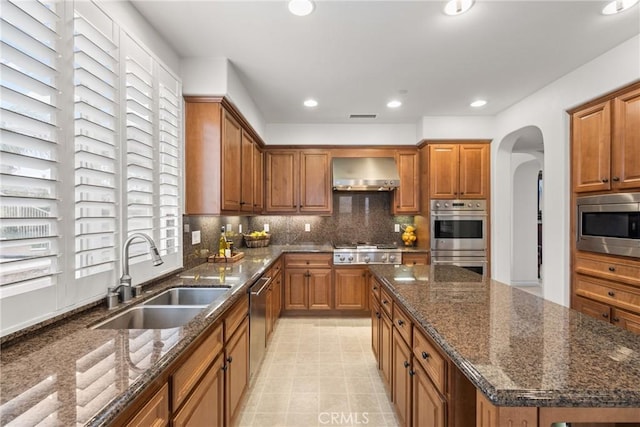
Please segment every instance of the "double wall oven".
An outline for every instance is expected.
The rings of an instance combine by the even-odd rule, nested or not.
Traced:
[[[435,265],[454,265],[465,268],[483,275],[487,275],[487,212],[485,200],[432,200],[430,204],[431,210],[431,262]]]

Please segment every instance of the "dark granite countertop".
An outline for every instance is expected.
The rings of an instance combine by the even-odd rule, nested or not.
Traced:
[[[369,267],[420,326],[471,381],[490,401],[499,406],[622,407],[640,407],[640,336],[517,289],[456,267],[446,266],[393,266],[377,265]]]
[[[282,252],[332,252],[331,245],[293,245],[250,249],[243,249],[246,257],[234,264],[205,263],[187,271],[176,274],[145,290],[142,296],[111,311],[103,304],[21,337],[4,346],[0,354],[0,425],[34,425],[42,422],[47,425],[80,425],[101,426],[109,423],[168,367],[180,354],[191,343],[231,305],[246,293],[247,289]],[[177,328],[157,330],[125,330],[91,329],[90,327],[168,288],[180,286],[215,286],[221,284],[232,286],[222,303],[213,303],[187,324]]]

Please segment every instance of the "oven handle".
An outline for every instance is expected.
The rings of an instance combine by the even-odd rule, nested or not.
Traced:
[[[486,260],[471,260],[467,259],[463,260],[440,260],[432,258],[431,262],[433,264],[450,265],[463,266],[484,265],[488,264]]]
[[[471,212],[467,211],[463,213],[461,212],[432,212],[430,216],[434,217],[487,217],[487,211],[479,211]]]

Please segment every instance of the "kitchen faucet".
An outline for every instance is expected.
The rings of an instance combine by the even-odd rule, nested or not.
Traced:
[[[164,263],[153,240],[147,234],[141,233],[134,233],[127,238],[123,245],[123,254],[122,275],[117,286],[108,288],[107,302],[109,309],[116,305],[119,297],[119,301],[126,302],[132,298],[139,295],[141,291],[141,286],[131,287],[132,279],[129,273],[129,247],[132,241],[138,238],[146,240],[149,245],[149,252],[152,257],[153,266],[158,266]]]

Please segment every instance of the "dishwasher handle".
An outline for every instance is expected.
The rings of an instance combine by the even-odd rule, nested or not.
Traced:
[[[250,291],[251,295],[258,296],[260,296],[268,286],[269,285],[271,281],[271,277],[263,277],[256,282],[252,286]],[[255,288],[256,289],[259,288],[256,292]]]

